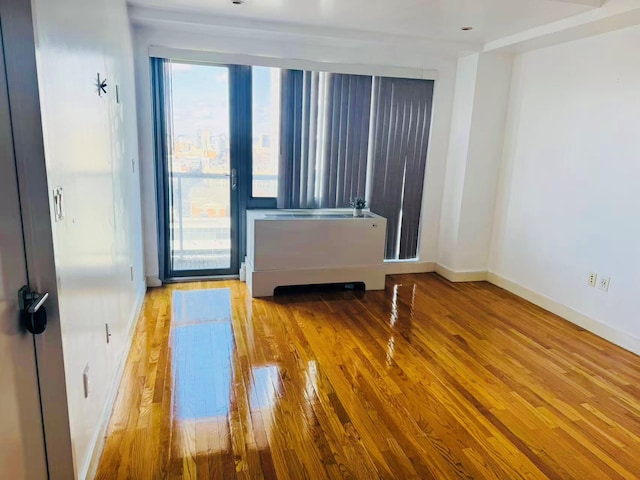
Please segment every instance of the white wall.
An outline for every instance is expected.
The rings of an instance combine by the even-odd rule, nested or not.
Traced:
[[[493,225],[496,195],[502,157],[502,150],[511,76],[512,58],[511,54],[493,53],[481,53],[461,57],[458,63],[451,132],[449,145],[441,225],[438,263],[452,271],[459,272],[483,272],[487,270]]]
[[[474,103],[479,55],[473,54],[458,59],[455,85],[449,143],[447,155],[445,185],[443,193],[441,220],[439,232],[439,242],[438,261],[450,267],[454,267],[457,248],[457,244],[466,166],[469,150],[469,141],[471,129]]]
[[[65,219],[53,225],[53,229],[67,392],[76,476],[84,477],[109,398],[114,389],[136,309],[144,291],[138,168],[132,170],[132,160],[138,157],[133,60],[128,18],[124,0],[101,1],[97,0],[33,0],[38,69],[49,185],[64,187]],[[99,98],[95,84],[98,71],[108,82],[108,94]],[[82,375],[87,364],[89,368],[90,386],[88,398],[84,399]],[[110,344],[106,344],[105,323],[110,323],[112,335]],[[116,102],[115,85],[120,89],[120,104]]]
[[[419,258],[420,262],[433,262],[437,259],[438,237],[443,183],[448,143],[456,59],[444,53],[439,55],[429,53],[421,46],[385,44],[378,41],[343,39],[298,35],[295,39],[265,31],[248,31],[232,29],[221,32],[219,28],[201,26],[187,30],[165,22],[160,26],[141,26],[134,29],[138,107],[138,118],[141,162],[145,265],[146,276],[153,282],[158,276],[157,225],[152,120],[148,51],[150,46],[234,54],[256,55],[264,57],[356,65],[362,68],[384,66],[411,67],[437,71],[434,97],[433,118],[423,201]]]
[[[568,307],[565,316],[593,320],[588,328],[640,353],[640,295],[640,136],[637,131],[640,115],[640,56],[640,26],[626,29],[519,55],[515,61],[507,125],[504,159],[490,269],[511,286],[554,304]],[[586,286],[589,271],[612,277],[608,293]]]

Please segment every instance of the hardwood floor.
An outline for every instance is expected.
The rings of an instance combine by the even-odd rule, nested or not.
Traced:
[[[640,477],[640,358],[603,340],[488,283],[452,284],[433,274],[389,276],[385,292],[323,292],[291,295],[273,299],[251,300],[244,284],[234,281],[184,284],[149,290],[111,420],[97,478],[145,478],[301,478],[497,478],[628,479]]]

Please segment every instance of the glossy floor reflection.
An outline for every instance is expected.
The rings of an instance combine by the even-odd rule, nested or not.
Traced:
[[[388,277],[385,292],[309,292],[272,299],[251,300],[244,284],[235,281],[186,284],[149,290],[109,428],[97,478],[267,478],[438,478],[636,478],[640,469],[640,389],[640,359],[487,283],[452,284],[432,274]]]
[[[172,363],[174,382],[174,397],[176,418],[177,422],[197,421],[201,424],[212,423],[217,425],[224,422],[230,411],[232,374],[234,343],[231,319],[230,289],[213,289],[194,291],[173,291],[172,328]]]

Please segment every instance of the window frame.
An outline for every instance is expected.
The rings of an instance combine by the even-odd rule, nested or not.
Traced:
[[[435,81],[434,101],[433,110],[435,108],[440,72],[435,69],[354,63],[325,62],[301,59],[242,54],[168,47],[150,44],[147,52],[148,58],[161,58],[180,62],[222,65],[239,68],[248,67],[245,76],[249,78],[248,89],[244,104],[245,108],[244,115],[239,113],[238,117],[244,117],[244,128],[249,130],[249,138],[252,139],[252,102],[251,67],[258,66],[285,69],[320,71],[325,72],[413,79],[431,80]],[[252,173],[253,161],[252,142],[249,142],[249,152],[237,157],[238,185],[239,235],[239,251],[241,262],[246,252],[246,209],[277,209],[277,198],[253,197],[252,186]],[[410,259],[387,259],[385,263],[408,263],[420,261],[420,255],[423,225],[421,221],[418,228],[418,245],[416,258]],[[241,174],[243,170],[248,173]],[[422,208],[424,208],[424,198]]]
[[[187,278],[202,278],[224,276],[237,274],[246,249],[245,227],[241,224],[245,215],[240,189],[230,189],[230,231],[231,239],[229,268],[193,270],[189,269],[177,270],[172,267],[171,256],[170,210],[171,178],[168,162],[169,154],[166,143],[168,133],[166,121],[167,112],[171,112],[171,105],[167,105],[168,98],[165,94],[166,85],[164,75],[161,70],[172,63],[182,63],[227,68],[229,77],[228,88],[229,102],[230,170],[234,169],[238,172],[242,162],[237,148],[233,148],[242,132],[236,128],[240,122],[238,113],[233,106],[241,97],[236,80],[236,66],[213,62],[200,62],[157,57],[150,57],[150,65],[153,117],[154,150],[156,177],[156,202],[157,206],[159,275],[161,281],[166,282],[178,281]]]

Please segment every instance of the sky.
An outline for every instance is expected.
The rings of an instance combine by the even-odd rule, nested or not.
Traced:
[[[229,76],[227,67],[207,65],[196,65],[173,62],[172,67],[173,125],[174,135],[195,135],[198,130],[209,130],[214,135],[221,134],[229,136]],[[254,135],[261,133],[268,133],[270,128],[270,121],[269,114],[272,100],[271,89],[271,68],[263,67],[253,67],[253,115]]]

